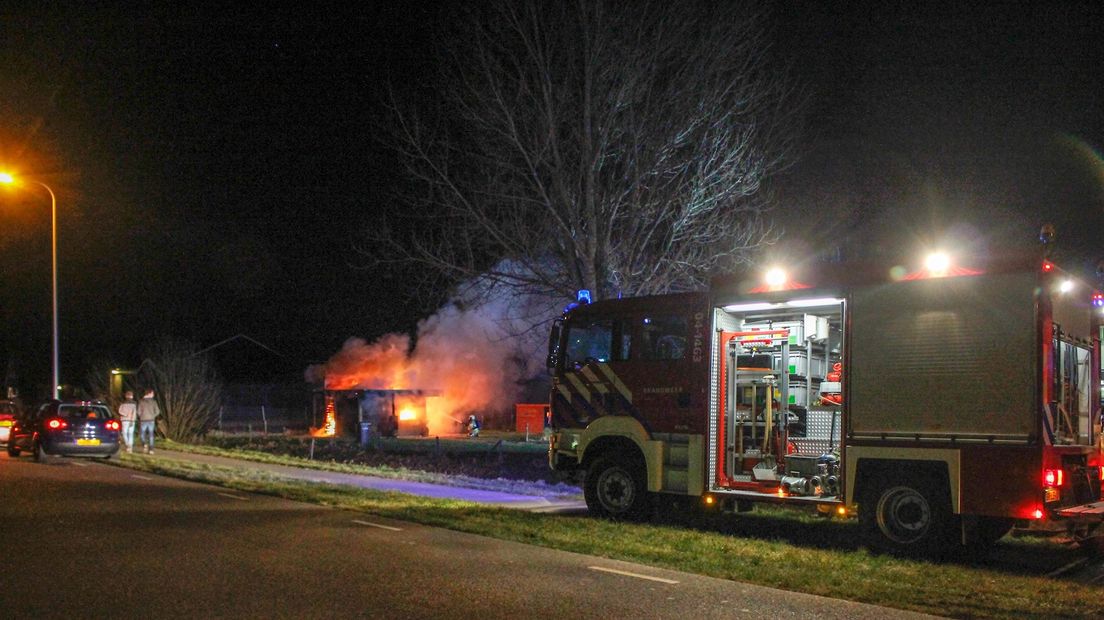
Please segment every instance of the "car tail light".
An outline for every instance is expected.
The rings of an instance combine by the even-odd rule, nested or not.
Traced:
[[[113,430],[117,431],[120,430],[120,425],[119,421],[115,420],[109,420],[105,422],[105,429],[109,430]]]
[[[54,418],[47,421],[47,428],[54,430],[63,429],[68,427],[68,422],[58,418]]]
[[[1061,469],[1044,469],[1043,474],[1043,478],[1044,486],[1051,487],[1059,487],[1063,485],[1064,479],[1064,471]]]

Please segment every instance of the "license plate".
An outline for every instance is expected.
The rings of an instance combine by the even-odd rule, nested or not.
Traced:
[[[77,445],[100,445],[100,439],[77,439]]]

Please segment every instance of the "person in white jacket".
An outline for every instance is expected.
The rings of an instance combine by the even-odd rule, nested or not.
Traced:
[[[135,400],[133,391],[129,390],[125,392],[125,399],[118,407],[118,413],[121,423],[121,430],[126,450],[129,454],[133,452],[134,427],[137,416],[137,404]]]

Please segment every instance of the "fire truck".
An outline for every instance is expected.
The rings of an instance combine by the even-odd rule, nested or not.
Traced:
[[[1091,535],[1104,516],[1100,376],[1104,294],[1035,251],[1023,256],[971,260],[935,253],[919,266],[821,264],[789,271],[778,268],[715,280],[710,291],[571,304],[550,334],[548,365],[552,375],[550,464],[554,470],[581,473],[586,501],[591,514],[617,519],[646,518],[662,495],[692,499],[699,507],[741,512],[762,501],[814,506],[823,513],[857,516],[871,547],[885,551],[923,554],[996,541],[1019,522],[1061,521],[1081,537]]]

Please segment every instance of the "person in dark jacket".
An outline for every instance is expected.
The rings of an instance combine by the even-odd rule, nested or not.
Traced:
[[[137,412],[140,424],[140,437],[145,447],[145,453],[149,454],[153,454],[154,439],[156,418],[160,415],[160,408],[154,396],[154,391],[149,388],[137,406]]]

